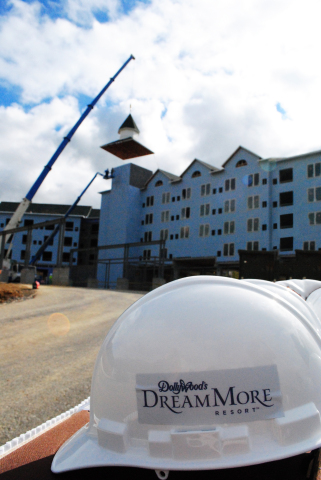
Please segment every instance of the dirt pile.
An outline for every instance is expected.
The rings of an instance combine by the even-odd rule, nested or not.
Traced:
[[[36,290],[33,290],[32,285],[5,283],[0,283],[0,303],[7,303],[15,300],[22,299],[29,297],[35,294]]]

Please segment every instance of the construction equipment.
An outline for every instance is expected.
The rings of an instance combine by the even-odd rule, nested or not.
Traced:
[[[43,169],[41,173],[25,197],[19,205],[17,209],[4,229],[5,230],[10,230],[18,227],[24,214],[28,208],[32,200],[51,169],[53,165],[66,146],[71,140],[72,137],[78,128],[111,84],[132,59],[136,59],[132,54],[123,65],[109,81],[101,91],[87,107],[85,111],[70,131],[63,140],[47,164]],[[12,247],[12,240],[7,250],[4,262],[2,267],[5,269],[10,269],[10,263],[9,258]],[[10,236],[9,235],[5,237],[5,244],[9,241]],[[1,248],[1,241],[4,241],[0,239],[0,250]]]

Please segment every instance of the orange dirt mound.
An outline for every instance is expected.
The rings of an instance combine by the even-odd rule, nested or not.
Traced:
[[[26,297],[30,296],[35,293],[31,285],[19,284],[12,284],[0,283],[0,304],[5,303]]]

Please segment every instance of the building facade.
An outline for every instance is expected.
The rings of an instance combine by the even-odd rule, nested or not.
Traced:
[[[264,159],[241,146],[218,168],[196,159],[179,177],[159,169],[154,173],[132,164],[128,164],[115,168],[111,191],[102,192],[99,246],[136,243],[141,245],[132,248],[132,257],[144,262],[159,256],[159,246],[147,243],[156,240],[165,240],[165,247],[162,253],[166,258],[165,276],[171,269],[171,279],[186,275],[201,273],[221,274],[225,271],[239,271],[239,250],[260,251],[277,251],[280,256],[294,257],[296,250],[315,251],[321,249],[321,151],[287,158],[272,158]],[[99,251],[98,278],[100,286],[106,284],[107,269],[109,280],[123,277],[122,248]]]
[[[78,259],[77,252],[73,253],[73,259],[70,258],[70,253],[72,249],[78,248],[92,244],[96,246],[98,241],[99,219],[100,211],[89,206],[77,206],[72,213],[66,220],[63,233],[62,245],[59,246],[59,235],[57,235],[49,244],[37,262],[37,270],[46,278],[52,271],[59,261],[58,256],[59,248],[61,249],[61,266],[68,266],[71,260],[72,266],[90,259],[83,256]],[[62,219],[70,207],[69,205],[46,204],[31,203],[22,219],[21,227],[33,225],[51,220]],[[10,256],[11,260],[19,264],[24,264],[26,259],[27,231],[15,233],[13,240],[13,244]],[[30,259],[36,254],[38,250],[50,235],[54,229],[56,225],[50,225],[32,230],[32,235],[30,247]],[[12,215],[18,207],[18,203],[12,202],[0,202],[0,232],[7,225]],[[6,243],[5,254],[10,244]]]

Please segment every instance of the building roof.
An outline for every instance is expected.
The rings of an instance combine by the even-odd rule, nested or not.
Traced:
[[[221,170],[216,167],[207,163],[196,158],[191,162],[191,163],[184,171],[181,175],[181,178],[185,175],[188,170],[197,162],[204,166],[212,172]]]
[[[243,150],[250,154],[255,156],[259,160],[261,160],[263,158],[253,152],[241,146],[239,146],[228,158],[223,164],[222,167],[224,168],[226,165],[233,157],[239,150]]]
[[[131,114],[129,114],[125,121],[123,123],[119,128],[118,133],[119,133],[124,129],[131,129],[135,130],[138,135],[140,132]]]
[[[155,177],[158,173],[160,173],[164,175],[170,182],[178,181],[182,178],[166,171],[159,169],[158,168],[155,172],[148,180],[142,188],[145,189],[148,185]]]
[[[33,214],[56,215],[65,215],[70,207],[70,205],[49,204],[31,203],[27,209],[26,214]],[[78,206],[72,211],[71,216],[77,216],[86,217],[91,216],[92,211],[96,212],[100,210],[94,209],[90,206]],[[0,212],[11,213],[15,212],[19,204],[18,202],[0,202]]]

